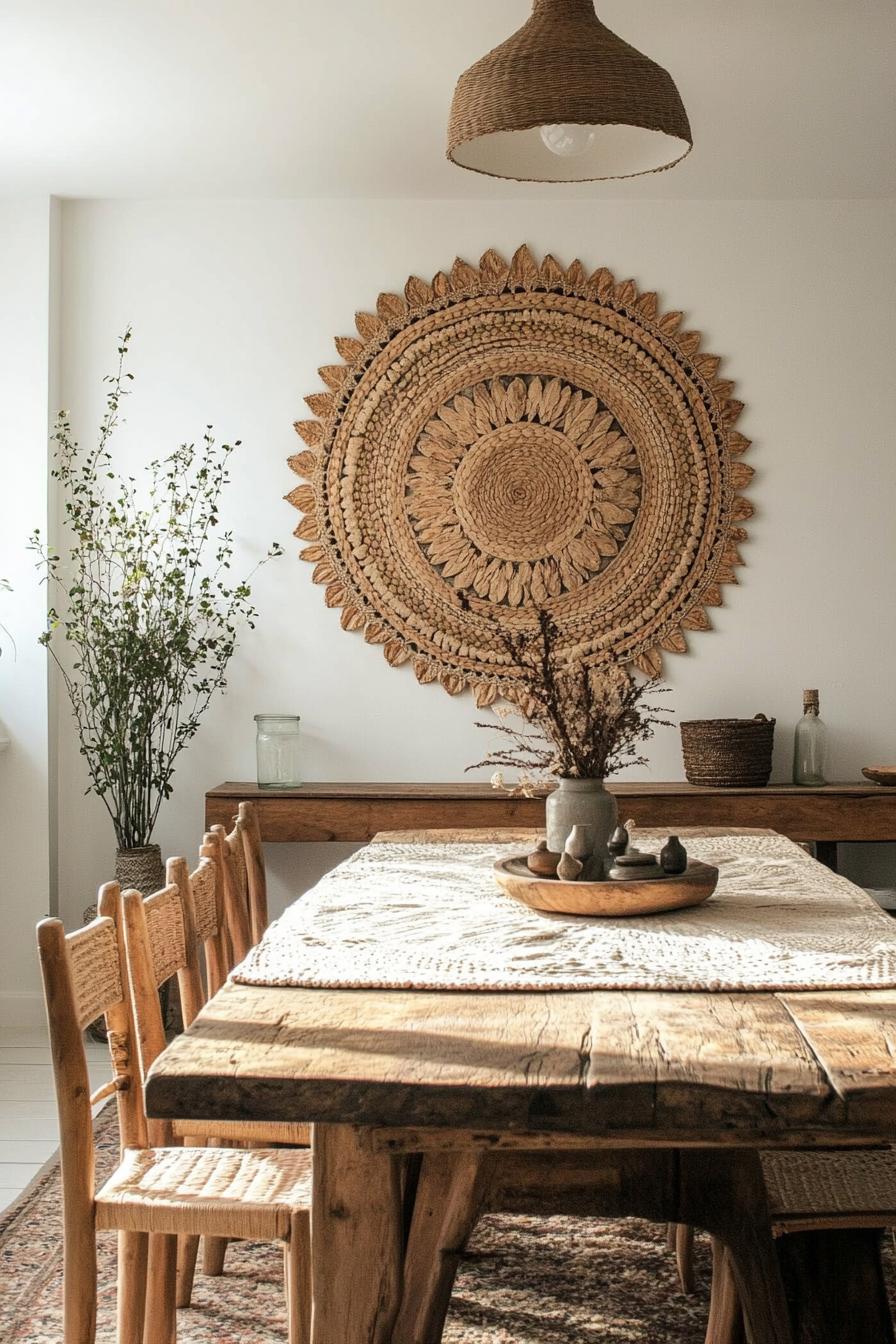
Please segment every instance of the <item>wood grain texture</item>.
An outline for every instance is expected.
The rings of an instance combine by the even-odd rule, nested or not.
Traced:
[[[747,1344],[743,1314],[734,1275],[729,1251],[720,1239],[712,1237],[712,1284],[710,1305],[705,1344]]]
[[[781,994],[780,1001],[814,1055],[823,1062],[826,1074],[850,1125],[884,1127],[893,1120],[894,1066],[896,1059],[896,1018],[892,991]]]
[[[388,1344],[400,1302],[402,1279],[402,1207],[399,1160],[373,1151],[363,1144],[361,1132],[349,1125],[317,1126],[313,1135],[312,1255],[312,1344]]]
[[[289,1120],[348,1124],[363,1115],[365,1125],[623,1136],[628,1132],[669,1142],[681,1138],[743,1143],[872,1137],[890,1134],[896,1119],[896,1073],[885,1065],[896,1028],[896,991],[810,995],[614,992],[529,994],[275,989],[227,985],[153,1066],[146,1088],[152,1115],[212,1119]]]
[[[473,1151],[457,1154],[429,1154],[423,1160],[414,1206],[407,1254],[405,1259],[402,1303],[393,1334],[392,1344],[418,1344],[422,1341],[441,1339],[458,1265],[491,1189],[493,1174],[493,1158]]]
[[[311,783],[292,790],[259,789],[255,784],[231,781],[206,793],[206,827],[219,823],[229,829],[243,799],[256,802],[263,841],[366,841],[379,831],[509,826],[538,828],[544,826],[544,798],[513,798],[484,784]],[[707,789],[676,782],[611,783],[623,811],[641,826],[654,826],[676,832],[683,826],[729,826],[771,828],[795,840],[848,841],[896,841],[896,791],[861,783],[830,784],[817,789],[775,784],[759,789]]]
[[[438,1320],[454,1261],[480,1204],[482,1163],[501,1173],[500,1200],[515,1208],[563,1207],[583,1213],[597,1208],[704,1228],[726,1245],[728,1278],[747,1315],[750,1338],[763,1344],[839,1339],[811,1307],[818,1277],[835,1264],[826,1241],[806,1241],[802,1259],[789,1266],[795,1304],[788,1314],[756,1149],[770,1145],[838,1145],[891,1137],[896,1116],[896,991],[767,994],[620,992],[528,994],[264,989],[227,984],[154,1063],[146,1093],[151,1114],[201,1119],[314,1122],[313,1280],[312,1344],[386,1344],[397,1318],[410,1339]],[[401,1164],[407,1153],[423,1151],[417,1223],[430,1219],[428,1244],[442,1264],[410,1255],[403,1264]],[[867,1299],[863,1339],[875,1340],[880,1300],[873,1240],[856,1241]],[[737,1315],[729,1310],[716,1325],[734,1330]],[[402,1284],[415,1290],[402,1302]]]

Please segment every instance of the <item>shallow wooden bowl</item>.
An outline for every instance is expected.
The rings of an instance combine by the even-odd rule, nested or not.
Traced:
[[[896,786],[896,766],[871,766],[862,768],[862,773],[867,779],[885,786]]]
[[[718,884],[718,868],[692,859],[685,874],[660,878],[620,881],[572,882],[534,877],[528,869],[525,856],[514,856],[495,862],[494,871],[498,883],[507,894],[532,908],[557,913],[601,917],[639,916],[698,905],[708,899]]]

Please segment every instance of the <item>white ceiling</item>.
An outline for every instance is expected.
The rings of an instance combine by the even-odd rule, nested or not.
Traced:
[[[0,0],[0,193],[75,196],[288,196],[555,197],[659,196],[708,198],[896,196],[896,7],[886,0],[598,0],[603,21],[673,72],[691,119],[696,147],[688,160],[670,172],[627,183],[519,187],[460,170],[444,160],[445,125],[453,84],[460,71],[519,26],[530,11],[526,0],[135,0]]]

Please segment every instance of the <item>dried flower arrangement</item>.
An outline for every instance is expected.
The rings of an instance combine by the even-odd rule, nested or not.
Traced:
[[[500,733],[503,745],[469,768],[497,767],[492,784],[530,797],[547,778],[604,779],[624,766],[647,764],[646,758],[638,753],[639,745],[652,737],[656,728],[670,724],[653,698],[668,691],[657,677],[635,682],[621,665],[610,657],[603,666],[587,666],[570,658],[568,652],[560,650],[560,629],[547,611],[537,611],[538,627],[535,633],[497,632],[515,666],[523,670],[526,693],[518,710],[508,706],[496,707],[497,722],[477,722],[476,726]],[[519,783],[508,787],[501,772],[507,767],[519,771]]]

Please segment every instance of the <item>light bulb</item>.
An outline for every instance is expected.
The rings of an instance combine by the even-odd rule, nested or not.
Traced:
[[[587,125],[577,124],[548,124],[540,127],[540,136],[546,148],[555,155],[566,158],[582,155],[592,146],[594,139],[594,128]]]

